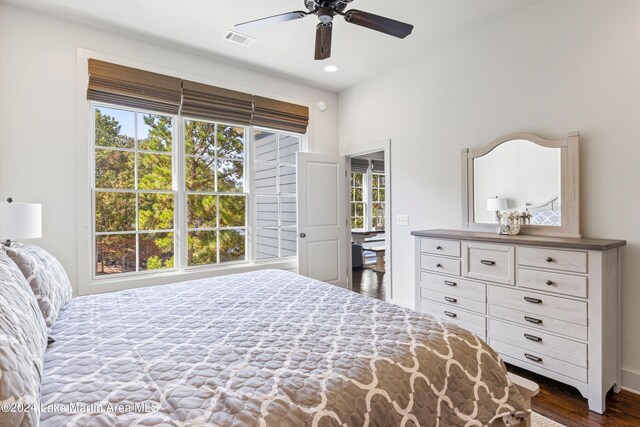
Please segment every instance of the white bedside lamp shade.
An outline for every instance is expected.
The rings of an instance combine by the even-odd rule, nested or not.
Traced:
[[[508,207],[507,203],[507,199],[503,197],[493,197],[487,199],[487,210],[492,211],[502,211],[507,209]]]
[[[5,240],[17,240],[34,239],[42,237],[41,210],[41,204],[6,202],[0,202],[0,239]]]

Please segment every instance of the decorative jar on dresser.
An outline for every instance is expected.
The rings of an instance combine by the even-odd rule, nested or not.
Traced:
[[[589,402],[590,409],[599,413],[604,413],[606,393],[613,387],[618,393],[621,383],[620,350],[620,250],[627,242],[620,240],[612,240],[539,236],[499,236],[493,233],[449,230],[425,230],[411,233],[416,237],[416,309],[445,319],[475,333],[499,353],[506,362],[576,387]]]

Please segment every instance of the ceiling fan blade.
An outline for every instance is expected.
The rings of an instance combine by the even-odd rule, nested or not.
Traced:
[[[308,13],[301,11],[295,11],[291,12],[268,17],[246,22],[239,24],[235,25],[235,28],[240,31],[252,30],[259,27],[272,24],[285,22],[298,19],[304,18]]]
[[[323,60],[329,58],[331,55],[332,29],[332,23],[323,24],[321,23],[317,25],[316,36],[316,41],[315,60]]]
[[[384,17],[359,10],[351,9],[344,14],[345,20],[350,23],[361,26],[403,39],[412,33],[414,27],[412,25]]]

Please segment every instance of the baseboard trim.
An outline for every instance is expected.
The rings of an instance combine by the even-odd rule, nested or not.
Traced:
[[[622,388],[630,392],[640,395],[640,372],[633,371],[628,369],[622,369]]]

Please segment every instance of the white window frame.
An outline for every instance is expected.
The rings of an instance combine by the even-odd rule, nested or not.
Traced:
[[[91,284],[126,281],[131,278],[142,277],[148,278],[197,272],[217,271],[240,266],[246,267],[281,264],[297,259],[297,256],[281,257],[281,248],[277,257],[257,261],[255,232],[257,228],[256,219],[255,193],[252,188],[252,179],[256,163],[253,158],[255,147],[254,134],[256,129],[281,134],[289,134],[300,138],[299,152],[307,152],[307,135],[267,128],[212,121],[133,108],[100,102],[90,101],[89,106],[90,115],[89,126],[89,175],[91,211],[89,241],[91,248]],[[96,216],[95,157],[96,149],[100,149],[95,143],[95,111],[97,107],[111,108],[145,114],[161,115],[171,117],[173,125],[172,168],[172,191],[144,190],[106,189],[105,192],[161,193],[174,195],[174,230],[138,230],[138,209],[136,203],[136,232],[114,232],[111,234],[144,234],[158,232],[174,232],[174,266],[170,268],[98,275],[96,271],[96,236],[111,233],[96,233],[95,214]],[[192,120],[245,128],[244,155],[244,192],[192,192],[186,190],[185,163],[185,120]],[[220,248],[217,244],[217,264],[187,266],[187,240],[188,232],[186,212],[186,198],[187,194],[208,195],[222,195],[245,196],[245,227],[219,227],[219,214],[216,219],[218,227],[212,229],[204,228],[197,231],[216,231],[232,229],[245,229],[245,260],[220,262],[219,254]],[[136,119],[135,173],[135,184],[137,188],[137,123]],[[136,237],[136,271],[139,263],[139,243]],[[168,152],[139,151],[145,153],[169,155]],[[283,228],[294,226],[281,226],[281,212],[279,212],[279,234]],[[135,152],[129,148],[120,151]],[[286,166],[296,166],[286,162]],[[284,192],[284,196],[293,194]],[[276,173],[278,183],[280,178]]]
[[[367,191],[368,185],[369,176],[368,172],[353,172],[352,170],[350,178],[350,193],[352,193],[354,189],[362,188],[362,202],[358,201],[355,201],[353,196],[354,195],[350,194],[350,205],[349,208],[351,213],[353,205],[358,204],[362,204],[363,210],[362,221],[363,225],[362,229],[367,229],[368,206],[369,206],[368,200],[369,198],[368,189]],[[357,187],[353,186],[353,174],[362,174],[362,187]],[[360,229],[358,228],[353,228],[353,219],[361,217],[350,215],[351,222],[349,224],[352,229]]]
[[[280,166],[287,166],[296,168],[296,187],[297,185],[297,163],[280,163],[280,135],[287,135],[297,137],[300,139],[298,152],[306,152],[306,135],[279,130],[256,126],[251,126],[251,170],[251,175],[248,183],[252,184],[257,165],[266,165],[275,166],[276,170],[275,176],[277,193],[256,193],[251,187],[250,191],[252,223],[251,233],[252,241],[251,251],[254,262],[260,264],[267,263],[277,260],[288,260],[297,259],[297,250],[295,255],[286,257],[282,255],[282,230],[288,228],[295,228],[297,236],[297,218],[295,226],[287,225],[283,225],[282,197],[295,197],[297,203],[297,194],[299,190],[297,187],[295,193],[284,193],[280,191]],[[277,197],[278,203],[278,226],[257,226],[257,197]],[[277,134],[276,145],[276,154],[275,161],[270,161],[260,160],[252,157],[256,150],[255,132],[262,131]],[[257,229],[277,229],[278,233],[278,256],[270,258],[258,259]]]
[[[99,281],[115,277],[136,276],[179,271],[177,255],[178,245],[178,208],[177,169],[175,148],[177,116],[155,112],[149,110],[133,108],[97,102],[90,102],[91,117],[90,164],[89,168],[90,172],[91,216],[92,214],[91,228],[92,266],[92,281]],[[136,195],[135,226],[135,231],[97,232],[96,227],[96,193],[121,193],[132,194]],[[108,147],[99,146],[95,144],[95,111],[99,107],[134,112],[135,116],[134,124],[135,144],[133,149]],[[133,233],[136,237],[135,256],[135,265],[136,271],[99,275],[96,270],[97,264],[97,237],[112,235],[129,235]],[[134,153],[134,189],[106,189],[96,188],[96,150],[107,150]],[[169,230],[139,230],[139,205],[138,198],[140,194],[170,194],[174,196],[174,228]],[[170,268],[165,268],[158,270],[139,270],[140,243],[139,234],[166,233],[174,233],[174,266]],[[160,115],[172,118],[172,153],[138,149],[138,114]],[[172,190],[139,190],[138,185],[138,153],[171,156],[172,160]]]

